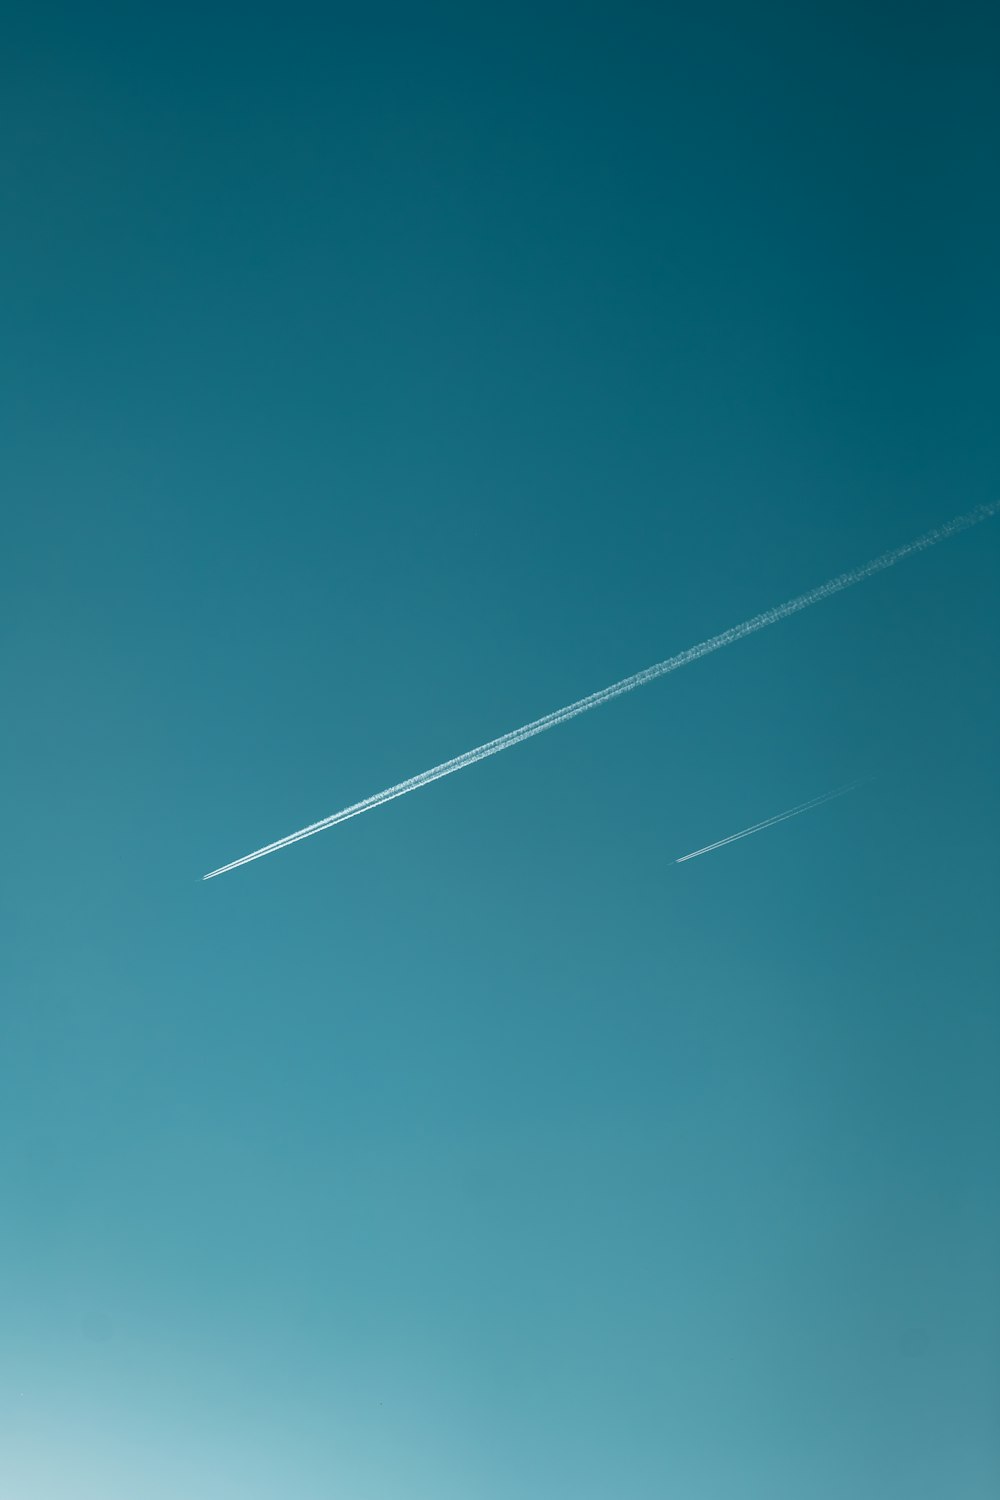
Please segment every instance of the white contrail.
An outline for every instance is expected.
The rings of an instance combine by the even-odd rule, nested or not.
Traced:
[[[206,874],[203,879],[208,880],[304,839],[507,749],[695,661],[855,585],[905,559],[986,520],[1000,511],[1000,500],[978,506],[919,537],[782,604],[757,615],[667,659],[547,715],[384,790]]]
[[[676,859],[673,863],[680,864],[721,848],[733,842],[744,838],[816,808],[855,789],[862,782],[856,781],[809,800],[790,809]]]

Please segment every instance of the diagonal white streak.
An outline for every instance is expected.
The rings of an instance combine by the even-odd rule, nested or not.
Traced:
[[[350,819],[531,738],[791,616],[865,580],[907,558],[976,525],[996,514],[1000,507],[999,501],[983,504],[866,563],[784,603],[767,610],[692,647],[456,757],[386,789],[206,874],[206,881]]]
[[[683,863],[774,826],[810,810],[815,809],[855,789],[861,783],[857,781],[828,792],[717,841],[676,859],[675,864]]]

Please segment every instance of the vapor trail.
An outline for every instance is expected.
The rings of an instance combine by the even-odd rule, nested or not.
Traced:
[[[208,880],[345,821],[500,752],[567,721],[782,620],[859,583],[909,557],[974,526],[998,513],[1000,501],[981,505],[876,558],[778,606],[773,607],[694,646],[577,701],[384,790],[206,874],[203,879]]]
[[[862,783],[856,781],[828,792],[713,843],[676,859],[674,863],[679,864],[716,850],[734,842],[795,817],[807,811],[812,810],[853,790]]]

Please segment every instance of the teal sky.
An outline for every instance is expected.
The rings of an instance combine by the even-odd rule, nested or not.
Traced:
[[[1000,945],[997,941],[999,518],[787,622],[497,758],[206,885],[203,872],[668,655],[998,495],[998,25],[985,6],[624,5],[144,6],[95,4],[7,7],[0,79],[0,422],[4,855],[0,877],[0,1491],[20,1500],[608,1500],[988,1500],[1000,1485]],[[688,865],[676,857],[853,779],[872,776],[854,793]]]

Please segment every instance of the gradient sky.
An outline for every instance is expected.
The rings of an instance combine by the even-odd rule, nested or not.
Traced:
[[[204,871],[687,646],[998,494],[1000,27],[987,6],[499,4],[6,7],[0,82],[3,787],[0,1085],[0,1490],[19,1500],[555,1500],[941,1500],[987,1500],[1000,1484],[1000,947],[997,936],[999,519],[840,597],[491,761],[207,885]],[[853,794],[682,867],[674,858],[857,777]]]

